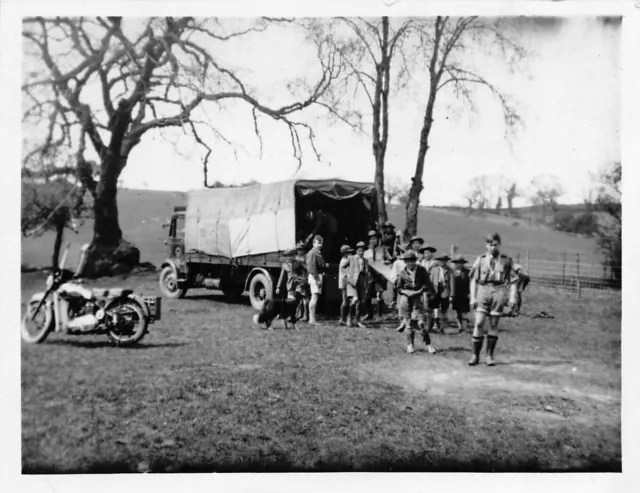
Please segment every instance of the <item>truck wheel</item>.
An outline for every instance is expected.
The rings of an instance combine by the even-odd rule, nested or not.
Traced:
[[[161,270],[159,281],[159,286],[162,293],[165,297],[173,299],[182,298],[186,295],[187,290],[186,288],[180,289],[178,287],[176,274],[172,267],[168,266]]]
[[[273,299],[273,283],[271,278],[261,273],[258,273],[252,279],[249,288],[249,295],[251,304],[254,309],[259,310],[261,309],[266,299]]]

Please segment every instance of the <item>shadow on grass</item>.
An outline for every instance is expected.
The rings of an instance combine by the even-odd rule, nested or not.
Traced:
[[[496,361],[496,366],[501,365],[525,365],[545,367],[549,367],[565,365],[575,363],[574,361],[568,360],[513,360],[501,361]]]
[[[231,306],[251,306],[250,302],[248,297],[232,297],[222,294],[214,293],[212,294],[202,294],[186,295],[184,300],[204,300],[211,301],[224,304]]]
[[[262,458],[256,458],[235,463],[230,462],[216,463],[197,463],[181,464],[160,460],[147,465],[143,472],[156,473],[230,473],[267,472],[271,473],[282,472],[432,472],[554,472],[621,472],[621,461],[617,459],[607,459],[594,458],[586,459],[584,465],[579,467],[555,468],[547,468],[536,459],[512,462],[464,461],[451,460],[431,461],[420,454],[404,459],[383,458],[359,463],[344,463],[337,461],[318,461],[312,468],[293,464],[291,460],[282,454],[271,454]],[[140,472],[133,462],[112,462],[94,463],[82,468],[70,468],[64,469],[42,465],[31,465],[23,467],[22,474],[28,475],[49,474],[119,474]]]
[[[178,342],[156,343],[157,344],[151,343],[146,344],[142,342],[136,345],[130,347],[120,346],[108,340],[95,341],[69,340],[53,340],[45,342],[48,345],[69,346],[74,347],[80,347],[89,349],[106,348],[110,347],[128,350],[135,350],[150,349],[168,347],[178,347],[187,345],[187,343]]]

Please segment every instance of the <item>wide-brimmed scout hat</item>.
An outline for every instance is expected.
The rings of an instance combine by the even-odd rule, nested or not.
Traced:
[[[468,263],[468,262],[462,255],[458,254],[451,260],[453,264],[454,263],[462,263],[460,264]]]
[[[409,243],[414,243],[412,242],[417,241],[421,243],[422,244],[424,244],[424,239],[418,236],[414,236],[410,239]]]
[[[286,249],[283,253],[284,256],[293,256],[297,253],[295,249]]]
[[[361,241],[356,244],[356,249],[361,248],[366,249],[366,244],[363,242]]]
[[[443,261],[447,261],[452,259],[446,254],[442,254],[436,257],[435,256],[435,260]]]
[[[296,250],[306,250],[306,244],[304,242],[300,241],[296,246]]]
[[[353,251],[353,249],[348,245],[344,245],[340,247],[340,253],[343,254],[348,253],[352,253]]]
[[[379,236],[378,232],[374,230],[370,230],[368,234],[369,239],[370,238],[373,237],[377,237]]]
[[[428,244],[424,244],[419,250],[421,252],[428,251],[432,252],[436,252],[437,250],[436,248]]]
[[[382,226],[384,228],[396,229],[395,228],[395,227],[391,222],[387,220],[387,222],[386,220]]]
[[[402,260],[417,260],[417,256],[415,252],[413,250],[409,249],[402,255]]]

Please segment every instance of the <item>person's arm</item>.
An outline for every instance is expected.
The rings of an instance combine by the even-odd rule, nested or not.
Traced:
[[[279,295],[280,289],[284,281],[286,272],[286,270],[284,264],[281,268],[279,278],[276,285],[276,289],[275,293]]]
[[[478,257],[474,263],[471,269],[470,274],[469,292],[470,298],[470,306],[475,307],[477,303],[476,297],[477,281],[479,277],[480,271],[480,265],[481,257]]]
[[[450,301],[451,299],[452,301],[456,294],[456,285],[454,272],[449,268],[448,268],[450,287]]]
[[[506,262],[505,269],[505,282],[507,282],[509,286],[509,305],[515,306],[517,298],[517,289],[518,285],[519,277],[518,273],[513,269],[513,264],[511,258],[508,258]]]

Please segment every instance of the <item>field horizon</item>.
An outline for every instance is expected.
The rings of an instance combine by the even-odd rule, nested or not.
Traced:
[[[572,255],[579,254],[584,263],[598,264],[604,259],[594,240],[553,230],[543,225],[528,224],[528,220],[490,214],[466,216],[461,212],[439,207],[420,206],[418,220],[418,233],[441,251],[449,251],[452,244],[458,245],[460,253],[470,258],[484,252],[484,237],[490,232],[499,232],[503,238],[503,251],[515,259],[520,258],[524,261],[528,251],[532,259],[548,261],[560,261],[565,253]],[[174,206],[186,205],[186,192],[128,189],[118,191],[118,204],[120,224],[124,237],[136,245],[141,250],[141,261],[159,265],[167,255],[164,243],[169,230],[162,227],[173,211]],[[55,235],[51,232],[45,232],[42,236],[25,238],[21,240],[22,265],[41,267],[50,265]],[[68,265],[75,265],[82,244],[91,241],[93,220],[86,220],[77,235],[67,229],[64,242],[71,242]],[[387,209],[389,220],[399,227],[403,227],[405,211],[400,205],[388,205]]]

